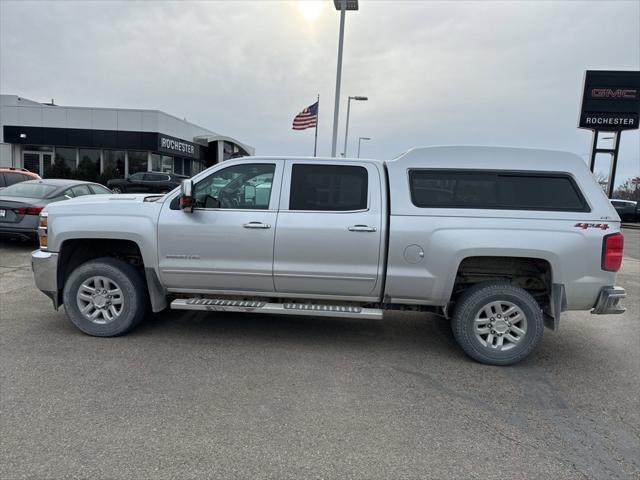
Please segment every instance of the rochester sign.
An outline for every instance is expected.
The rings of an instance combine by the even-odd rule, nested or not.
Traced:
[[[196,144],[170,136],[159,134],[158,137],[158,151],[174,154],[186,157],[197,158],[199,157],[199,150]]]
[[[579,127],[593,130],[606,131],[615,131],[635,129],[639,129],[640,97],[640,71],[587,71],[584,82],[584,88]]]

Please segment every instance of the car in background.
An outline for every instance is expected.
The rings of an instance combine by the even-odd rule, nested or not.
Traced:
[[[0,191],[0,236],[16,237],[24,239],[36,239],[38,232],[38,221],[40,212],[47,204],[86,195],[113,194],[110,190],[99,184],[84,181],[61,179],[41,179],[24,181],[7,187]]]
[[[23,168],[13,167],[0,167],[0,190],[8,186],[21,182],[31,180],[38,180],[42,177],[28,170]]]
[[[107,182],[107,186],[115,193],[158,193],[165,194],[180,186],[181,182],[190,177],[173,173],[153,172],[138,172],[124,179],[112,179]]]
[[[638,209],[638,202],[626,200],[613,199],[611,202],[623,222],[636,222],[640,221],[640,213]]]

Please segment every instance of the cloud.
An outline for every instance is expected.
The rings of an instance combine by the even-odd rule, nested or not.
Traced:
[[[309,155],[313,147],[313,131],[295,132],[290,129],[293,116],[321,94],[319,153],[330,154],[339,16],[329,3],[313,24],[301,17],[294,1],[131,2],[56,2],[4,1],[0,3],[0,90],[38,100],[56,99],[58,104],[160,109],[254,145],[259,154]],[[339,145],[342,146],[347,95],[368,95],[370,100],[352,105],[349,153],[354,154],[358,136],[373,137],[363,148],[363,155],[389,159],[412,146],[435,144],[502,144],[564,149],[582,154],[590,149],[590,133],[576,128],[584,70],[589,69],[640,69],[640,3],[634,2],[504,2],[360,1],[360,11],[347,14]],[[623,133],[619,178],[640,174],[640,144],[638,131]]]

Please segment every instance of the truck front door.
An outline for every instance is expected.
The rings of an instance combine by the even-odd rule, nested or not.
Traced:
[[[357,297],[377,297],[381,291],[380,272],[383,224],[382,219],[383,209],[380,173],[373,163],[341,161],[335,162],[304,160],[287,160],[284,174],[274,251],[274,280],[276,291],[282,293]]]
[[[274,292],[272,272],[274,236],[279,198],[280,182],[284,162],[280,160],[255,160],[250,163],[229,161],[226,166],[195,182],[194,193],[196,204],[193,213],[186,213],[178,208],[177,198],[165,203],[160,216],[158,231],[158,249],[160,273],[164,284],[173,291],[205,291]]]

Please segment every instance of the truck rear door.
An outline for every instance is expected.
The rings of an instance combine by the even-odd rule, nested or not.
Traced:
[[[286,160],[276,231],[274,254],[274,282],[276,291],[280,293],[359,297],[378,297],[380,290],[382,237],[383,225],[382,218],[383,212],[381,180],[377,165],[371,163],[342,161]]]

